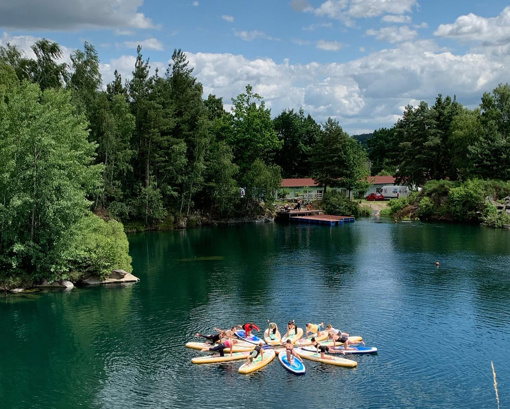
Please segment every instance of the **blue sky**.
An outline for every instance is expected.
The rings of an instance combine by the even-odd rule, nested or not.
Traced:
[[[137,44],[142,45],[143,58],[149,58],[151,67],[165,71],[174,49],[179,48],[186,52],[195,75],[204,86],[205,98],[210,93],[223,98],[226,109],[230,109],[230,101],[250,84],[264,99],[274,117],[286,109],[303,109],[320,123],[334,117],[349,134],[356,134],[393,126],[407,104],[416,105],[422,100],[432,104],[438,94],[456,96],[458,101],[470,108],[477,107],[483,93],[492,91],[498,84],[510,82],[510,8],[504,1],[448,0],[175,0],[1,0],[0,5],[0,45],[14,44],[32,57],[30,46],[41,37],[57,42],[64,48],[67,60],[73,50],[82,49],[85,40],[93,44],[99,55],[104,84],[111,82],[115,69],[127,80],[134,66]]]

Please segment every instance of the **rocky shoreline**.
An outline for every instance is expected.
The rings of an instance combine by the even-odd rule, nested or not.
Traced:
[[[30,292],[31,293],[47,289],[54,289],[71,290],[77,286],[80,287],[105,285],[114,284],[120,284],[135,283],[140,281],[140,279],[132,274],[121,269],[117,269],[112,271],[110,275],[103,280],[96,276],[85,276],[81,278],[74,283],[69,280],[59,280],[51,282],[45,280],[39,284],[35,284],[26,288],[15,288],[9,289],[0,285],[0,291],[8,293],[17,294]]]

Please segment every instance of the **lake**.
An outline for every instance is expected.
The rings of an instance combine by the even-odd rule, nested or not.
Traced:
[[[0,297],[0,408],[231,408],[235,407],[404,408],[498,408],[491,363],[495,366],[501,407],[510,407],[510,232],[479,227],[394,221],[371,218],[337,227],[305,225],[248,224],[129,235],[134,274],[142,280],[133,285],[46,292],[42,294]],[[201,353],[184,347],[196,332],[211,333],[214,326],[225,327],[252,321],[265,329],[268,320],[274,321],[283,329],[291,318],[302,328],[306,322],[326,322],[353,335],[361,335],[368,346],[377,346],[377,355],[353,356],[358,368],[343,368],[305,361],[307,374],[298,377],[286,371],[277,360],[252,375],[240,375],[237,371],[241,362],[196,366],[190,360]]]

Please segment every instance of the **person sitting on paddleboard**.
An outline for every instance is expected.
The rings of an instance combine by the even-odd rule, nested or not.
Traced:
[[[294,349],[294,346],[291,340],[289,339],[287,339],[287,340],[284,346],[285,346],[286,353],[287,357],[287,360],[292,367],[293,363],[294,357],[300,361],[301,361],[298,355]]]
[[[245,332],[245,337],[247,337],[247,338],[252,336],[251,331],[256,330],[256,331],[260,331],[259,327],[253,323],[248,322],[244,324],[243,323],[242,328]]]
[[[233,347],[234,345],[237,341],[233,339],[229,338],[228,338],[216,346],[210,348],[206,348],[208,347],[202,349],[201,352],[211,351],[212,352],[218,351],[220,356],[223,357],[224,355],[224,350],[226,349],[230,349],[230,356],[232,356],[233,352]]]
[[[330,353],[334,354],[339,353],[345,355],[345,352],[342,350],[337,350],[324,345],[319,345],[321,344],[316,341],[315,337],[311,338],[312,345],[316,348],[318,354],[320,351],[321,357],[321,359],[334,359],[334,357],[327,355],[324,354],[326,353]]]
[[[263,342],[261,342],[253,349],[255,350],[251,351],[248,357],[246,362],[248,365],[252,363],[260,354],[262,360],[263,358]]]
[[[298,334],[297,333],[297,328],[294,320],[290,321],[289,320],[287,327],[287,331],[283,338],[289,337],[289,336]]]
[[[322,329],[324,325],[325,324],[321,322],[320,324],[316,324],[308,323],[306,325],[306,331],[305,338],[308,337],[308,333],[317,335],[315,336],[320,336],[321,334],[321,327]]]

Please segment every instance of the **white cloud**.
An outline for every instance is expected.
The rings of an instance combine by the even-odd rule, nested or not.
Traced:
[[[316,47],[323,50],[328,51],[337,51],[346,45],[340,42],[332,41],[319,40],[317,43]]]
[[[417,0],[351,0],[350,5],[349,12],[352,16],[357,18],[374,17],[385,14],[392,14],[399,15],[412,12],[413,7],[417,6]]]
[[[317,24],[313,24],[303,28],[304,31],[315,31],[316,29],[323,28],[332,28],[332,24],[330,23],[321,23]]]
[[[490,46],[499,46],[504,45],[510,42],[510,7],[506,7],[499,16],[492,18],[484,18],[471,13],[460,17],[452,24],[443,24],[438,27],[434,34],[440,37],[453,38],[465,42],[481,43]]]
[[[401,15],[412,12],[412,8],[418,5],[417,0],[332,0],[328,0],[312,11],[317,15],[324,16],[342,21],[348,26],[354,26],[354,19],[363,18],[371,18],[387,14],[396,15]]]
[[[410,29],[410,28],[406,26],[394,27],[385,27],[379,30],[370,29],[366,31],[366,34],[370,36],[374,36],[377,40],[390,42],[391,43],[396,43],[413,40],[416,37],[417,33],[416,31]]]
[[[85,1],[51,0],[40,1],[26,0],[1,0],[0,5],[0,26],[6,28],[32,30],[50,30],[57,31],[61,30],[94,29],[110,28],[114,29],[133,28],[141,29],[154,28],[152,21],[143,14],[137,12],[144,0],[89,0]]]
[[[258,30],[248,31],[239,31],[235,30],[233,31],[235,36],[240,38],[245,41],[252,41],[256,39],[274,40],[275,39],[271,37],[263,32],[257,31]]]
[[[229,15],[222,15],[222,19],[231,23],[234,22],[234,17]]]
[[[193,6],[198,7],[199,6],[199,2],[198,1],[194,1],[192,4]]]
[[[160,51],[164,50],[164,47],[162,43],[158,40],[154,38],[144,40],[140,41],[136,41],[126,42],[124,43],[126,47],[135,49],[140,45],[141,45],[143,49],[147,49]]]
[[[387,23],[398,24],[400,23],[405,24],[409,24],[411,21],[411,17],[407,15],[386,15],[382,17],[381,21]]]

